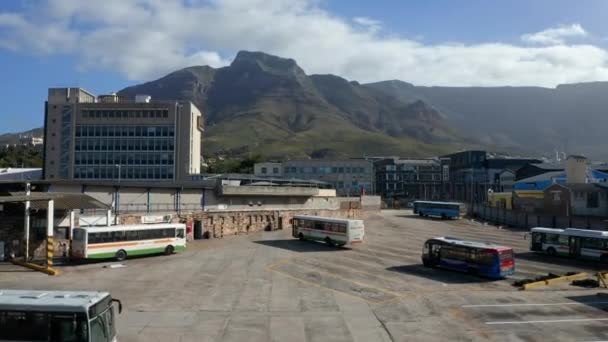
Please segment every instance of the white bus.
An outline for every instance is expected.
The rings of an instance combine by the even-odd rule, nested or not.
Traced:
[[[608,263],[608,232],[604,231],[588,230],[571,228],[563,229],[558,229],[537,227],[531,229],[530,251],[543,252],[552,255],[559,255],[573,257],[578,257],[598,260],[604,263]]]
[[[304,240],[312,240],[323,241],[332,246],[343,246],[347,244],[362,243],[364,236],[364,224],[362,220],[356,220],[313,216],[297,215],[293,219],[293,223],[292,236]]]
[[[146,225],[121,225],[105,227],[83,227],[74,229],[72,248],[72,257],[87,259],[105,259],[114,258],[120,262],[130,256],[137,256],[163,253],[168,255],[178,251],[183,251],[186,247],[186,226],[182,224],[148,224]]]
[[[122,305],[107,292],[81,291],[41,291],[19,290],[0,290],[0,341],[54,341],[87,342],[91,341],[110,342],[116,341],[116,328],[113,302],[118,302],[118,313],[122,312]]]

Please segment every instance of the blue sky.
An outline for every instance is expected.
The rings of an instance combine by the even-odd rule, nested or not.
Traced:
[[[600,80],[608,80],[608,0],[590,0],[578,2],[560,0],[459,1],[453,0],[379,0],[375,1],[335,0],[254,0],[125,1],[119,0],[97,1],[58,0],[54,1],[0,1],[0,72],[4,81],[0,83],[2,101],[0,133],[24,130],[42,125],[44,100],[49,86],[81,86],[97,94],[115,91],[132,84],[157,78],[173,70],[196,64],[207,64],[217,67],[229,64],[238,49],[259,50],[295,59],[309,73],[332,73],[365,82],[387,79],[399,79],[421,85],[528,85],[551,86],[561,83]]]

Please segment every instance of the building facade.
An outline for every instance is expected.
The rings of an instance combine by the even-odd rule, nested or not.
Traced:
[[[149,97],[138,96],[134,101],[114,95],[101,96],[97,97],[80,88],[50,88],[46,104],[45,119],[44,180],[72,180],[76,179],[91,180],[168,181],[187,180],[191,174],[200,174],[201,156],[201,136],[203,129],[203,121],[201,113],[195,105],[189,102],[166,101],[160,102],[151,102]]]
[[[439,159],[409,159],[389,158],[374,162],[376,189],[377,193],[388,202],[393,201],[434,200],[438,200],[444,198],[444,185],[449,176],[445,171]]]
[[[500,186],[497,182],[500,178],[500,174],[506,170],[510,170],[516,173],[520,168],[531,163],[540,163],[540,160],[531,158],[517,158],[493,156],[486,151],[475,150],[454,153],[443,157],[449,160],[449,174],[450,172],[449,188],[450,198],[460,201],[480,203],[487,201],[488,189],[495,191],[495,187]]]
[[[258,177],[283,177],[283,167],[282,163],[278,162],[265,162],[261,163],[254,163],[254,175]]]
[[[316,180],[332,184],[335,188],[338,196],[356,196],[362,193],[369,194],[374,194],[373,175],[373,165],[371,161],[363,159],[323,160],[290,160],[282,163],[284,178],[294,178],[308,180]]]

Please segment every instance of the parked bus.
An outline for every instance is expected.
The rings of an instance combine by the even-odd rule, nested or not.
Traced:
[[[58,341],[81,342],[95,341],[108,342],[116,341],[116,324],[113,303],[118,303],[118,313],[122,312],[122,305],[107,292],[79,291],[52,291],[0,290],[0,341]]]
[[[418,214],[419,216],[424,217],[430,216],[439,217],[443,219],[457,219],[465,214],[465,208],[464,204],[456,202],[447,202],[425,201],[415,201],[413,206],[413,210],[414,214]]]
[[[72,247],[72,254],[73,258],[94,259],[105,259],[114,258],[120,262],[130,256],[137,256],[163,253],[169,255],[177,251],[183,251],[186,247],[186,228],[184,224],[148,224],[146,225],[121,225],[105,227],[83,227],[74,229]]]
[[[515,268],[514,261],[514,256],[512,248],[485,243],[465,241],[457,238],[443,237],[438,237],[426,241],[423,248],[422,259],[424,266],[429,267],[440,267],[448,269],[470,273],[490,278],[497,279],[503,278],[514,273]]]
[[[298,215],[294,217],[292,226],[293,228],[292,233],[293,237],[299,238],[301,240],[312,240],[323,241],[332,246],[343,246],[347,244],[359,243],[363,241],[364,233],[364,224],[362,220],[357,220],[312,216]]]
[[[573,257],[578,257],[597,260],[603,263],[608,263],[608,232],[604,231],[588,230],[571,228],[563,229],[558,229],[537,227],[531,229],[530,251],[543,252],[550,255],[559,255]]]

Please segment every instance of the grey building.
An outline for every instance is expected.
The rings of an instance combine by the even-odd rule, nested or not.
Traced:
[[[45,116],[44,179],[53,180],[67,180],[82,179],[138,181],[168,181],[187,180],[191,174],[200,174],[201,156],[201,136],[203,129],[202,115],[196,106],[189,102],[168,101],[158,102],[151,102],[149,96],[136,96],[136,99],[126,99],[116,95],[96,96],[80,88],[50,88],[48,94]]]
[[[470,202],[481,202],[486,200],[487,196],[488,190],[497,186],[497,180],[500,181],[500,174],[507,169],[515,172],[528,164],[537,164],[541,162],[540,160],[531,158],[518,158],[502,156],[494,156],[486,151],[476,150],[455,153],[441,157],[449,160],[449,198],[456,200]]]
[[[437,159],[408,159],[390,158],[374,162],[375,174],[376,190],[384,199],[389,200],[409,201],[414,200],[438,200],[444,198],[444,186],[449,176],[445,171],[441,160]]]
[[[331,184],[335,187],[337,196],[355,196],[364,192],[368,194],[374,194],[373,177],[373,165],[371,161],[363,159],[323,160],[296,160],[284,161],[282,164],[284,178],[294,178],[308,180],[316,180],[326,182]]]

